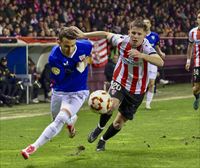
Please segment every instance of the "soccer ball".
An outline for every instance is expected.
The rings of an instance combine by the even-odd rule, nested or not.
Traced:
[[[98,90],[93,92],[92,92],[89,97],[88,104],[92,110],[92,111],[96,113],[103,114],[107,113],[110,109],[112,105],[111,97],[110,96],[106,91],[102,90]]]

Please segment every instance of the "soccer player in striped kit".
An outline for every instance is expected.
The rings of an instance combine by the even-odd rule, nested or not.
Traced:
[[[193,104],[193,107],[196,111],[199,107],[200,97],[200,9],[197,13],[197,20],[198,26],[190,30],[189,35],[189,43],[187,53],[187,59],[185,67],[186,70],[189,71],[191,64],[191,60],[193,54],[193,61],[194,59],[193,66],[194,66],[193,71],[193,94],[195,98],[195,100]]]
[[[151,109],[151,106],[150,106],[153,99],[155,86],[155,82],[157,75],[158,68],[157,66],[150,63],[148,63],[149,82],[148,86],[148,90],[146,94],[146,109]],[[162,52],[159,46],[159,43],[160,39],[158,34],[154,32],[151,32],[150,27],[151,29],[151,23],[149,19],[144,19],[144,22],[147,26],[147,34],[146,38],[159,55],[164,61],[165,55],[166,54]]]
[[[28,159],[30,155],[34,153],[39,147],[43,145],[50,140],[59,133],[64,125],[66,124],[69,131],[69,136],[74,138],[75,132],[74,125],[76,121],[78,112],[81,107],[88,96],[89,95],[89,91],[87,87],[87,82],[88,70],[86,57],[91,54],[92,46],[91,42],[87,40],[77,40],[76,32],[80,30],[73,26],[69,27],[62,28],[59,34],[59,45],[55,46],[52,50],[49,57],[49,63],[51,67],[51,78],[53,81],[53,87],[51,103],[51,110],[52,114],[53,122],[49,124],[37,140],[26,148],[21,151],[22,156],[26,159]]]
[[[118,133],[126,122],[129,120],[132,120],[139,106],[142,102],[148,83],[148,62],[149,62],[158,66],[163,66],[163,61],[152,46],[149,43],[147,39],[145,39],[147,28],[146,24],[143,21],[143,19],[137,19],[130,23],[129,35],[125,35],[115,34],[107,32],[101,31],[92,32],[80,34],[80,37],[106,37],[113,45],[118,47],[119,54],[119,58],[114,71],[113,77],[109,91],[112,98],[113,104],[112,109],[107,114],[103,114],[100,116],[100,120],[97,127],[89,134],[88,141],[91,143],[95,141],[100,133],[102,132],[106,124],[110,118],[114,109],[118,109],[118,113],[113,122],[106,131],[103,135],[98,142],[96,150],[101,151],[105,150],[105,145],[106,141]]]

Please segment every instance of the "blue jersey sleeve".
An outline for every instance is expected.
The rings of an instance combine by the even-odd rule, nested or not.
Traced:
[[[155,38],[155,46],[158,45],[159,45],[160,39],[159,35],[158,34],[154,32]]]

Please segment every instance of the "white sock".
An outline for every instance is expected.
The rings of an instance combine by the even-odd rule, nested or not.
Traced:
[[[68,124],[66,125],[74,125],[78,117],[76,114],[74,115],[68,119],[66,123]]]
[[[45,130],[44,130],[40,136],[32,145],[36,147],[37,148],[38,148],[43,145],[50,140],[60,132],[63,126],[69,119],[69,117],[66,112],[60,111],[56,118],[55,119],[51,124],[47,126]]]
[[[150,105],[152,101],[154,94],[155,93],[153,93],[149,91],[148,91],[146,95],[147,101],[146,99],[146,104],[149,104]]]

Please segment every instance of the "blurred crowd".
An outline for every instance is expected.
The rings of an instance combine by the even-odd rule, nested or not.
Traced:
[[[188,31],[195,26],[196,14],[197,11],[200,7],[200,1],[196,0],[182,0],[180,1],[174,0],[104,0],[34,0],[0,0],[0,36],[7,36],[56,36],[60,28],[64,26],[76,25],[77,26],[84,31],[100,30],[113,31],[111,32],[126,34],[128,22],[136,17],[141,16],[149,18],[152,23],[152,30],[163,36],[187,36]]]
[[[197,11],[200,7],[200,1],[196,0],[121,0],[49,0],[0,0],[0,36],[7,37],[11,36],[18,37],[22,36],[35,37],[56,37],[60,29],[64,26],[69,26],[74,25],[85,31],[103,30],[122,34],[126,34],[127,32],[128,23],[136,17],[141,16],[144,18],[150,18],[152,25],[152,30],[158,33],[162,37],[187,37],[190,29],[196,25],[196,15]],[[178,40],[171,38],[173,39],[163,40],[161,42],[161,49],[167,54],[182,54],[186,52],[187,42],[186,40]],[[12,39],[2,40],[0,37],[0,43],[4,43],[17,42],[16,39]]]

